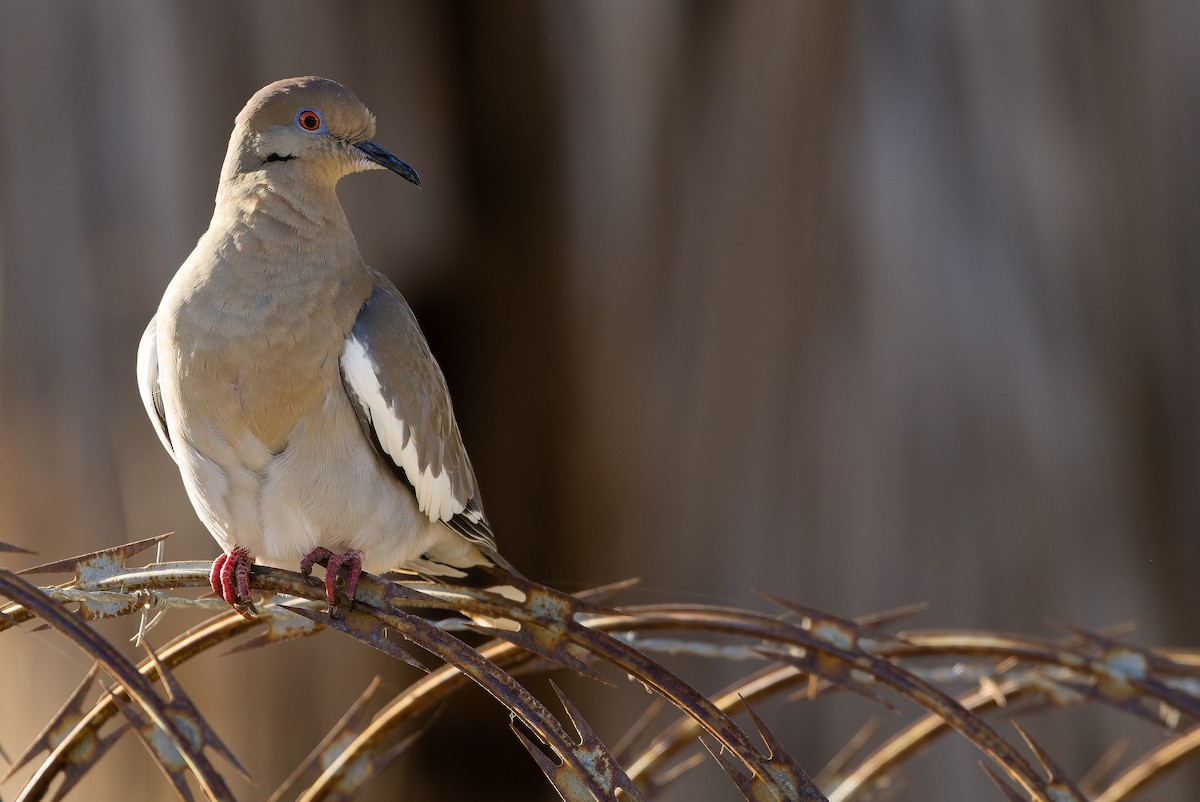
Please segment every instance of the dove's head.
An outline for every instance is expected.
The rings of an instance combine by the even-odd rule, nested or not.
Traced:
[[[275,185],[323,185],[332,188],[344,175],[368,169],[389,169],[420,187],[420,180],[414,169],[372,141],[375,130],[375,117],[354,94],[337,82],[319,77],[300,77],[275,82],[258,91],[237,116],[222,179],[228,181],[252,174],[264,175]]]

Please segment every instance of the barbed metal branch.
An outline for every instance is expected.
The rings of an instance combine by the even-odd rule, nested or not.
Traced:
[[[371,717],[361,701],[301,768],[325,766],[299,796],[302,800],[352,799],[420,733],[397,739],[399,731],[442,704],[468,681],[482,686],[523,724],[513,730],[564,800],[648,799],[696,763],[702,742],[747,799],[827,799],[749,706],[779,698],[793,703],[846,688],[888,705],[882,690],[889,687],[929,711],[868,752],[868,733],[820,776],[832,801],[853,799],[894,773],[932,739],[957,729],[993,760],[988,770],[1014,799],[1010,781],[1036,800],[1084,798],[1045,750],[1021,734],[1043,773],[981,717],[1016,703],[1061,707],[1101,703],[1185,733],[1131,764],[1097,799],[1118,802],[1200,750],[1200,651],[1141,649],[1102,635],[1073,629],[1059,640],[965,630],[913,631],[892,635],[879,628],[900,613],[852,622],[779,598],[784,615],[706,605],[652,605],[613,608],[517,578],[506,580],[517,599],[454,583],[403,577],[401,581],[363,575],[354,609],[338,620],[324,612],[324,591],[293,572],[255,565],[250,587],[271,595],[254,621],[235,615],[222,600],[181,596],[180,591],[208,587],[208,562],[156,562],[129,567],[131,557],[162,542],[161,536],[28,569],[21,574],[70,572],[71,581],[41,589],[0,568],[0,593],[13,601],[0,609],[0,632],[36,618],[65,634],[115,680],[86,713],[82,707],[94,670],[42,734],[8,771],[10,776],[42,752],[46,755],[19,799],[40,800],[60,775],[59,796],[66,793],[129,726],[103,731],[118,715],[126,719],[185,800],[191,774],[209,800],[232,797],[204,753],[211,748],[241,770],[188,699],[170,669],[259,628],[258,636],[234,645],[233,652],[268,645],[331,628],[427,671],[395,636],[445,663],[417,679]],[[565,696],[554,689],[573,726],[569,730],[515,677],[562,668],[607,683],[602,668],[612,666],[660,694],[681,716],[652,738],[649,716],[626,737],[618,761]],[[175,610],[212,610],[216,616],[175,638],[135,667],[86,624],[90,619],[139,615],[138,636]],[[705,697],[651,654],[763,664],[718,694]],[[747,711],[766,747],[763,752],[730,717]],[[498,639],[474,649],[452,633],[457,630],[481,631]],[[971,681],[979,688],[954,696],[936,686]],[[457,617],[435,623],[423,617],[432,611]],[[155,680],[165,683],[166,699],[153,690]]]

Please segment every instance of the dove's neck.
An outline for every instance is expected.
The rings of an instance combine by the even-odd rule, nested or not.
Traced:
[[[239,176],[236,180],[224,182],[219,192],[209,234],[223,240],[226,246],[247,256],[272,257],[293,263],[298,256],[322,261],[338,254],[359,254],[356,243],[333,187],[314,182],[307,186],[280,185],[262,173]]]

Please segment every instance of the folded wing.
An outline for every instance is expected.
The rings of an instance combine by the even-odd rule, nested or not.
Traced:
[[[387,278],[374,271],[376,287],[361,309],[339,360],[343,382],[365,433],[388,466],[415,494],[420,510],[433,521],[442,521],[470,540],[495,550],[494,536],[480,504],[476,480],[461,439],[444,378],[407,303]]]

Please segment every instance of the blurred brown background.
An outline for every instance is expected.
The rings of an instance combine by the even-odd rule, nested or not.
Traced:
[[[350,177],[340,191],[366,260],[392,276],[411,300],[447,373],[492,520],[507,556],[531,576],[569,590],[640,575],[639,600],[756,604],[758,588],[851,616],[923,599],[932,606],[914,625],[983,627],[1047,633],[1046,618],[1095,628],[1136,619],[1140,644],[1199,644],[1199,281],[1200,6],[1192,2],[496,2],[0,2],[0,540],[35,549],[48,560],[173,530],[168,559],[210,559],[217,553],[144,416],[133,379],[136,343],[168,280],[206,226],[233,117],[255,89],[277,78],[314,73],[344,81],[379,115],[378,141],[420,170],[423,190],[380,174]],[[245,799],[263,799],[379,670],[396,689],[412,677],[327,632],[321,638],[185,668],[180,678],[261,785],[232,784]],[[478,707],[450,710],[426,742],[377,783],[372,799],[470,799],[464,768],[496,760],[495,799],[548,798],[543,780],[509,734],[503,710],[480,697]],[[0,742],[11,756],[23,748],[83,674],[87,659],[49,632],[1,637]],[[767,720],[814,773],[872,711],[846,703],[775,708]],[[1029,723],[1077,777],[1121,734],[1154,740],[1160,733],[1127,718],[1066,713]],[[968,747],[948,744],[916,764],[902,799],[994,798]],[[94,799],[167,798],[167,786],[130,737],[77,792]],[[646,697],[571,685],[601,735],[616,740]],[[734,799],[737,792],[708,765],[671,799]],[[1195,799],[1200,784],[1184,776],[1145,799]],[[726,675],[703,666],[688,676],[713,689]]]

